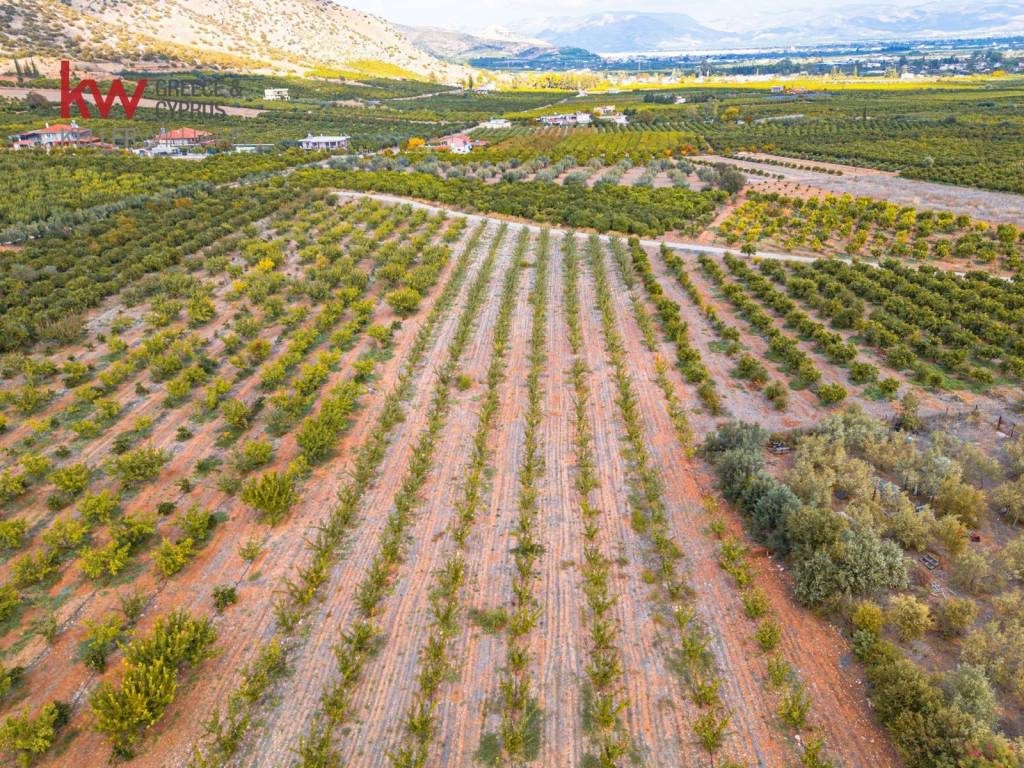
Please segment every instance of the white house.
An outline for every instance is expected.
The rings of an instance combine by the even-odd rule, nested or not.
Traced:
[[[687,102],[687,97],[681,96],[676,96],[674,100],[675,105],[676,104],[686,104]]]
[[[628,120],[626,115],[617,113],[615,114],[601,116],[599,119],[603,122],[611,123],[617,125],[628,125]]]
[[[177,157],[182,155],[186,152],[182,147],[163,145],[154,145],[145,147],[132,149],[131,152],[136,155],[142,157]]]
[[[471,151],[473,142],[471,138],[465,133],[459,133],[441,139],[440,146],[447,148],[450,152],[458,154],[466,154]]]
[[[481,140],[475,140],[469,135],[465,133],[459,133],[443,137],[428,145],[429,149],[444,151],[454,154],[469,154],[474,148],[486,146],[489,142]]]
[[[300,145],[304,150],[321,151],[325,150],[344,149],[348,149],[349,136],[328,136],[324,135],[318,136],[306,135],[308,136],[300,141]]]
[[[264,90],[264,100],[271,101],[275,101],[279,100],[286,101],[290,101],[289,90],[288,88],[268,88]]]
[[[484,142],[475,142],[468,134],[462,133],[452,135],[442,138],[439,143],[439,147],[445,149],[454,154],[467,154],[471,152],[473,147]]]
[[[616,109],[614,104],[608,105],[595,107],[593,111],[596,115],[601,117],[611,115],[615,113]]]
[[[552,126],[570,125],[570,116],[563,114],[556,114],[554,115],[546,115],[538,117],[537,120],[545,125]]]
[[[590,125],[592,121],[591,113],[581,111],[574,113],[546,115],[536,119],[548,126],[565,126]]]
[[[503,118],[493,118],[485,122],[481,123],[479,127],[485,129],[507,129],[512,127],[511,121]]]

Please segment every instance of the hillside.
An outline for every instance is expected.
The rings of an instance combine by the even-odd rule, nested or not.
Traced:
[[[0,56],[67,57],[86,62],[123,61],[127,58],[156,62],[162,60],[230,66],[261,67],[297,71],[317,66],[353,70],[375,75],[412,76],[452,82],[462,74],[458,68],[440,61],[412,45],[403,34],[382,18],[323,0],[187,0],[168,0],[158,5],[137,0],[70,0],[67,4],[53,0],[0,0]]]

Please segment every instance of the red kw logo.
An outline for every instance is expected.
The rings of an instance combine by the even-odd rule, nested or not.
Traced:
[[[72,89],[70,85],[70,61],[61,61],[61,118],[69,118],[72,104],[77,105],[80,115],[84,118],[90,118],[91,114],[84,98],[84,91],[91,92],[96,107],[101,117],[107,118],[115,100],[119,100],[125,112],[126,118],[132,118],[141,99],[147,83],[146,79],[139,80],[131,97],[129,98],[120,79],[113,80],[109,93],[104,97],[95,80],[91,79],[83,80]]]

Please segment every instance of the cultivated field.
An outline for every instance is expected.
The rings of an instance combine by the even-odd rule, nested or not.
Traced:
[[[124,243],[92,251],[93,269],[108,276],[80,323],[54,312],[8,343],[0,400],[0,687],[3,749],[27,765],[248,766],[874,766],[926,765],[918,734],[875,717],[898,662],[951,678],[1012,646],[1018,613],[1021,442],[1012,413],[1024,375],[1024,302],[1017,282],[907,267],[904,263],[782,262],[678,251],[653,241],[597,234],[324,189],[337,171],[313,171],[294,182],[253,182],[259,209],[236,202],[238,188],[217,188],[196,215],[210,222],[192,248],[154,238],[148,270],[117,272]],[[909,702],[921,716],[975,717],[970,738],[998,756],[1021,723],[1019,668],[986,670],[992,711]],[[22,280],[64,242],[55,234],[13,250],[4,280]],[[123,214],[126,230],[183,227],[180,199]],[[76,287],[37,283],[35,295],[2,306],[11,329],[33,306]],[[949,633],[943,619],[953,598],[974,605],[971,621]],[[693,230],[712,220],[711,200],[693,195]],[[916,631],[909,600],[940,617]]]

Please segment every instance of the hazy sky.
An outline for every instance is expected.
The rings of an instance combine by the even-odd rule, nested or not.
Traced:
[[[685,13],[704,23],[727,19],[732,14],[810,7],[821,8],[849,4],[856,0],[723,0],[714,3],[681,2],[677,0],[645,0],[641,3],[628,0],[488,0],[421,0],[417,3],[406,0],[337,0],[342,4],[376,14],[394,22],[424,26],[438,26],[473,31],[492,26],[500,26],[516,20],[564,15],[573,16],[612,10],[668,11]],[[888,0],[894,5],[906,5],[917,4],[907,0]],[[724,20],[718,27],[724,27],[729,23]]]

